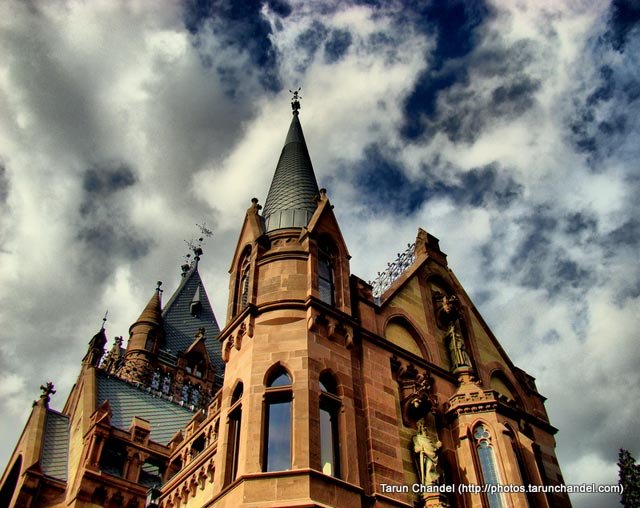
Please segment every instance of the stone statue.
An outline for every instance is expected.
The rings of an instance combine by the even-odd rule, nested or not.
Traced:
[[[457,328],[456,323],[451,323],[448,334],[450,355],[453,369],[460,367],[471,367],[471,362],[468,354],[466,350],[465,344],[463,339]]]
[[[413,436],[413,449],[414,457],[421,485],[433,485],[440,479],[440,471],[438,465],[439,458],[438,453],[442,443],[438,440],[434,443],[433,439],[428,435],[425,427],[424,420],[420,419],[417,424],[418,433]]]

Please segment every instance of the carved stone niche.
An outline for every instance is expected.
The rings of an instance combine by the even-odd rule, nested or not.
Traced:
[[[391,366],[394,377],[398,384],[400,405],[404,426],[415,428],[418,421],[425,417],[428,413],[435,413],[437,410],[437,400],[433,393],[433,379],[426,370],[417,368],[413,363],[405,361],[393,356],[391,360]]]
[[[461,315],[460,303],[456,295],[448,295],[439,291],[434,293],[433,300],[434,310],[437,324],[440,329],[447,330],[460,319]]]

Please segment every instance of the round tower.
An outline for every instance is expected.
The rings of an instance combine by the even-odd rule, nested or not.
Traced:
[[[160,281],[157,288],[137,320],[129,328],[129,338],[123,363],[118,372],[118,376],[130,382],[146,384],[148,383],[161,338],[162,330],[161,297]]]

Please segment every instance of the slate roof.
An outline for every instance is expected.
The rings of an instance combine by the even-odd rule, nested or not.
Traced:
[[[46,416],[45,428],[41,461],[41,467],[44,474],[67,482],[67,470],[69,439],[69,417],[60,413],[49,409]]]
[[[193,342],[199,328],[205,328],[206,339],[205,344],[210,360],[216,371],[216,377],[220,383],[223,377],[225,364],[221,356],[221,348],[216,338],[220,330],[199,273],[196,262],[193,267],[186,275],[178,288],[164,308],[162,315],[165,334],[165,342],[161,348],[159,357],[165,360],[175,360],[177,353],[186,351]],[[191,304],[196,294],[200,304],[200,311],[196,317],[191,314]]]
[[[102,405],[107,399],[112,413],[111,424],[115,427],[128,432],[133,417],[137,416],[149,422],[151,426],[150,440],[166,445],[178,430],[184,429],[194,415],[191,411],[165,399],[156,397],[139,388],[114,377],[110,377],[102,371],[97,371],[97,406]]]
[[[314,198],[319,194],[319,190],[299,119],[296,110],[293,117],[264,206],[263,215],[267,231],[283,228],[294,227],[303,227],[307,225],[317,206]]]

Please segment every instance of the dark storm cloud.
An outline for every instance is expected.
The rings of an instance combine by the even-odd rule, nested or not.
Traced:
[[[405,104],[405,124],[402,129],[403,137],[413,141],[423,140],[443,131],[452,142],[473,142],[481,135],[485,126],[493,119],[511,120],[518,117],[534,106],[536,102],[535,95],[541,88],[541,80],[531,75],[529,68],[535,60],[536,44],[530,40],[522,39],[505,46],[495,37],[480,47],[471,45],[472,28],[464,32],[468,38],[465,42],[436,54],[433,64],[423,73]],[[478,18],[478,24],[484,18]]]
[[[534,209],[532,213],[517,218],[514,223],[520,233],[521,238],[511,258],[509,271],[517,276],[520,284],[525,287],[536,289],[543,289],[550,294],[571,293],[584,290],[597,284],[597,279],[590,266],[584,265],[557,241],[558,235],[570,237],[574,245],[586,244],[590,236],[585,236],[585,231],[593,231],[596,225],[580,213],[561,218],[554,217],[555,212],[550,206],[540,205]],[[485,260],[490,264],[494,254],[493,249],[500,247],[490,247],[483,253]]]
[[[365,151],[365,157],[357,166],[354,172],[356,176],[356,185],[362,189],[362,194],[373,203],[378,200],[393,208],[396,213],[411,214],[426,201],[434,197],[449,199],[461,207],[485,207],[502,209],[510,205],[522,195],[523,187],[495,163],[463,171],[452,166],[447,168],[447,182],[440,179],[432,168],[425,167],[423,177],[419,180],[408,179],[406,169],[396,160],[389,156],[390,150],[376,145],[370,145]]]
[[[185,25],[190,32],[196,36],[211,22],[215,27],[215,33],[225,44],[247,52],[252,62],[261,73],[260,81],[265,90],[276,91],[281,90],[281,85],[277,67],[277,55],[269,37],[272,33],[270,25],[260,12],[265,2],[257,0],[238,1],[228,0],[185,0],[184,5],[184,17]],[[291,7],[287,2],[280,0],[266,2],[268,8],[273,12],[281,17],[287,17],[291,12]],[[215,55],[203,54],[203,62],[210,65]],[[232,76],[237,81],[242,76]],[[198,37],[194,40],[198,44]]]
[[[300,33],[296,39],[296,49],[302,54],[304,54],[304,58],[301,58],[296,70],[303,73],[311,63],[316,53],[326,39],[329,33],[329,29],[319,21],[315,20],[307,29]]]
[[[428,190],[427,186],[418,182],[412,182],[406,177],[406,172],[399,162],[390,158],[387,150],[375,145],[370,145],[364,151],[364,157],[356,166],[351,174],[355,175],[355,186],[361,189],[360,193],[365,201],[373,205],[384,202],[386,207],[394,213],[409,214],[416,210],[422,203],[428,195]]]
[[[637,49],[640,45],[640,3],[623,0],[611,2],[607,29],[603,36],[592,41],[593,58],[598,70],[592,90],[576,94],[573,99],[573,109],[568,119],[570,139],[577,150],[586,154],[592,171],[602,171],[602,161],[624,149],[625,145],[636,144],[638,140],[632,140],[628,134],[634,130],[640,110],[640,75],[638,74]],[[618,51],[617,58],[610,57],[613,51]],[[624,51],[632,46],[631,51]]]
[[[351,45],[352,43],[352,36],[347,30],[334,29],[331,33],[324,46],[325,61],[328,63],[334,63],[340,60],[345,54]]]
[[[613,0],[610,5],[610,14],[608,26],[608,30],[605,37],[617,51],[623,52],[631,32],[640,26],[640,3],[636,0]]]
[[[518,116],[533,106],[535,101],[533,96],[535,92],[539,90],[541,81],[537,81],[525,75],[521,75],[515,77],[511,82],[499,86],[492,92],[489,106],[492,110],[495,116],[513,118]]]
[[[127,207],[129,206],[124,193],[135,185],[137,179],[132,169],[124,163],[115,163],[111,162],[94,165],[86,170],[83,177],[83,195],[79,209],[80,221],[76,239],[82,244],[86,271],[95,280],[103,280],[108,276],[118,260],[133,260],[141,258],[149,252],[150,241],[144,238],[144,234],[137,231],[130,221]]]
[[[484,2],[471,3],[459,1],[448,2],[418,3],[405,10],[404,16],[430,36],[436,36],[436,47],[430,56],[430,66],[418,79],[413,91],[408,97],[405,104],[405,124],[402,135],[410,139],[417,139],[425,132],[424,117],[430,117],[435,113],[437,98],[441,92],[460,82],[468,83],[468,72],[464,65],[451,65],[471,52],[478,42],[476,30],[489,16],[491,11]]]
[[[574,99],[574,113],[569,125],[573,143],[577,149],[592,156],[591,162],[595,163],[611,153],[610,147],[611,143],[616,144],[616,140],[625,137],[628,125],[628,106],[637,107],[638,95],[635,90],[640,90],[640,81],[636,79],[626,79],[621,76],[619,71],[608,65],[601,65],[598,74],[598,87],[583,100]]]

